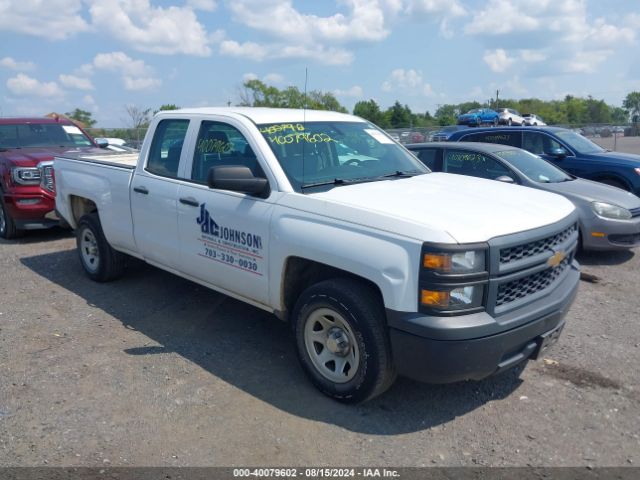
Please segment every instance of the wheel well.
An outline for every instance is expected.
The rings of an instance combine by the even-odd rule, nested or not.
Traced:
[[[288,257],[282,281],[281,296],[281,303],[283,310],[276,313],[278,317],[283,320],[288,321],[289,314],[293,309],[298,298],[303,291],[312,285],[322,281],[334,278],[349,278],[355,281],[361,282],[372,288],[382,301],[382,293],[379,287],[373,282],[365,278],[341,269],[317,262],[299,257]]]
[[[76,225],[81,217],[97,210],[97,206],[93,201],[86,198],[72,195],[70,197],[70,203],[72,211],[73,220]]]
[[[620,184],[626,191],[632,191],[627,181],[623,178],[616,175],[606,174],[595,176],[594,181],[603,182],[603,183],[608,180]]]

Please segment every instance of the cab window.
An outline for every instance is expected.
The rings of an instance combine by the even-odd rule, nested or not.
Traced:
[[[445,152],[443,160],[443,172],[465,175],[494,180],[501,176],[507,176],[515,180],[514,176],[508,168],[496,160],[481,153],[465,150],[448,149]]]
[[[163,120],[159,122],[156,128],[150,149],[146,170],[151,173],[162,176],[173,178],[177,178],[180,159],[183,146],[189,123],[189,120],[177,119]]]
[[[251,170],[254,176],[265,178],[264,173],[260,166],[253,150],[240,131],[231,125],[222,122],[212,121],[202,121],[196,142],[190,179],[199,183],[206,183],[209,171],[212,167],[223,166],[246,166]]]

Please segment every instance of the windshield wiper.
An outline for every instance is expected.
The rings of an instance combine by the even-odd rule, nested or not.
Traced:
[[[320,182],[305,184],[303,184],[300,188],[302,189],[322,186],[331,185],[343,185],[347,183],[344,179],[339,178],[335,178],[332,180],[324,181]]]
[[[303,189],[316,187],[329,185],[340,186],[379,181],[387,178],[404,177],[411,177],[422,173],[424,172],[412,171],[401,171],[399,170],[394,173],[372,177],[365,177],[349,179],[335,178],[331,180],[324,181],[302,185],[300,188]]]
[[[404,171],[398,170],[394,173],[386,174],[375,178],[385,178],[404,177],[410,177],[421,174],[427,172],[411,171]]]

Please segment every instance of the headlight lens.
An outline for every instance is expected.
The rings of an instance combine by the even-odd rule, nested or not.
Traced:
[[[633,217],[630,211],[622,207],[602,202],[593,202],[592,206],[596,214],[604,218],[623,220],[630,219]]]
[[[460,274],[475,273],[485,271],[485,252],[481,250],[464,251],[446,253],[440,252],[427,252],[423,254],[423,268],[434,271],[439,273]]]
[[[454,311],[457,310],[466,310],[482,306],[484,291],[484,285],[448,287],[439,287],[433,290],[424,288],[421,289],[421,303],[426,307],[438,310]]]
[[[28,185],[32,185],[39,184],[41,176],[39,169],[35,167],[13,167],[12,170],[12,175],[13,181],[17,184]]]

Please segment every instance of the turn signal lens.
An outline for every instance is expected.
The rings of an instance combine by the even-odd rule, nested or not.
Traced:
[[[428,253],[424,255],[423,262],[423,266],[426,268],[443,271],[451,271],[451,256],[448,254],[440,254]]]
[[[450,292],[446,291],[434,291],[422,289],[421,292],[421,301],[423,305],[439,307],[445,308],[449,306],[450,300]]]

